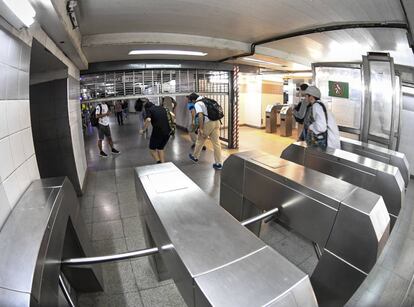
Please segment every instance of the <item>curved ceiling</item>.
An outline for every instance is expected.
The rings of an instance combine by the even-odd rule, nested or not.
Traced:
[[[107,61],[137,59],[176,59],[216,61],[227,57],[250,52],[251,43],[275,36],[316,27],[342,23],[360,23],[369,22],[382,23],[393,22],[406,23],[404,14],[400,0],[235,0],[167,0],[78,0],[76,14],[79,22],[80,46],[89,63]],[[280,70],[300,70],[309,69],[312,62],[318,61],[360,61],[362,55],[369,51],[381,51],[390,52],[397,64],[414,66],[414,54],[409,48],[405,29],[350,29],[299,36],[257,46],[255,56],[280,65],[250,64]],[[131,56],[127,53],[133,49],[167,49],[167,48],[208,52],[207,57],[148,56]],[[55,7],[65,7],[66,0],[29,0],[33,2],[51,1]],[[245,63],[242,59],[237,63]]]

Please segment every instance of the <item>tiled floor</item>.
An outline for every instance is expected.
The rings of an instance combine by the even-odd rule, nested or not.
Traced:
[[[92,243],[98,255],[117,253],[146,248],[137,208],[138,204],[135,192],[133,171],[134,167],[154,163],[148,152],[148,139],[138,134],[136,118],[132,113],[124,126],[118,127],[112,118],[112,133],[116,148],[120,150],[122,154],[105,158],[98,157],[96,130],[89,130],[85,140],[86,151],[89,168],[85,194],[80,200],[82,213],[89,230]],[[146,257],[140,259],[102,265],[106,292],[93,294],[82,294],[79,298],[79,306],[112,306],[116,307],[129,306],[186,306],[172,280],[157,282]],[[220,173],[212,169],[213,155],[210,144],[208,144],[208,150],[203,153],[199,163],[194,165],[188,158],[191,142],[185,133],[178,131],[177,135],[170,141],[166,150],[166,159],[174,163],[218,203],[219,199]],[[308,274],[312,272],[317,261],[312,244],[296,234],[287,230],[275,223],[271,222],[263,228],[261,236],[266,243],[274,248]],[[242,127],[240,133],[240,150],[260,150],[277,155],[295,138],[283,138],[265,133],[261,130]],[[224,158],[234,151],[224,150],[223,154]]]

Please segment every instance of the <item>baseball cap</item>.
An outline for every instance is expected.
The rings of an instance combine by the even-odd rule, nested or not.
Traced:
[[[309,86],[303,93],[317,98],[320,99],[321,97],[321,93],[319,89],[315,86]]]

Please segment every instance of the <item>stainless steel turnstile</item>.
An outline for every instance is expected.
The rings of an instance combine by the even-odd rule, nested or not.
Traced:
[[[61,259],[68,257],[74,257],[90,256],[94,254],[80,210],[77,196],[73,187],[68,178],[56,178],[35,180],[24,193],[14,208],[0,232],[0,306],[63,306],[58,303],[62,301],[65,294],[60,290],[59,283],[63,289],[65,282],[69,283],[73,290],[84,292],[94,292],[103,290],[101,266],[67,267],[61,267]]]
[[[161,250],[159,259],[151,255],[155,271],[160,270],[160,265],[164,263],[168,275],[173,278],[180,292],[188,306],[318,306],[308,277],[282,256],[266,245],[219,206],[193,182],[172,163],[166,163],[135,168],[136,190],[142,206],[140,210],[143,222],[145,238],[149,246],[157,246]],[[171,245],[172,249],[161,249],[167,245]]]
[[[324,151],[312,148],[308,148],[305,142],[296,142],[287,147],[280,156],[285,159],[324,173],[340,179],[378,194],[382,196],[391,218],[391,227],[393,226],[399,213],[404,197],[404,181],[398,168],[378,161],[349,152],[337,149],[328,148]]]
[[[260,152],[248,152],[231,155],[224,163],[221,178],[220,204],[238,220],[243,220],[255,214],[275,208],[279,208],[279,220],[320,246],[323,251],[319,262],[311,277],[311,281],[319,302],[323,306],[342,306],[359,286],[374,265],[389,235],[389,216],[381,196],[332,177],[294,163]],[[258,229],[252,229],[257,233]]]
[[[408,184],[410,179],[409,164],[404,153],[394,151],[386,148],[371,144],[364,143],[359,141],[347,138],[341,137],[341,149],[347,151],[385,163],[394,166],[398,168],[404,180],[406,188]]]

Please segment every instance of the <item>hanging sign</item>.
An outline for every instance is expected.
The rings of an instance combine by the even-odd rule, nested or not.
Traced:
[[[349,98],[349,83],[345,82],[331,81],[329,81],[329,96],[334,97],[345,98]]]

